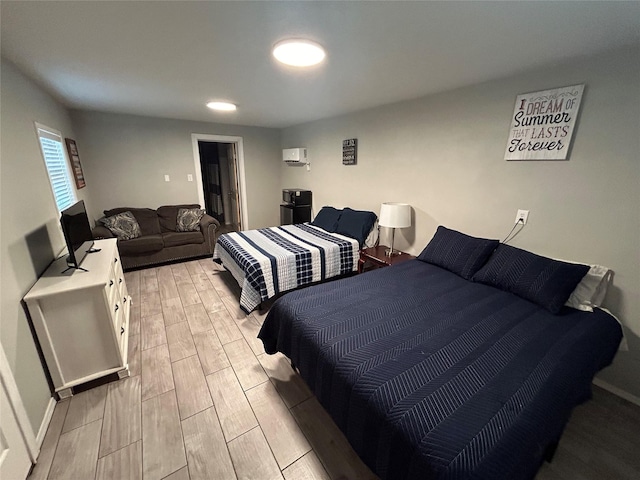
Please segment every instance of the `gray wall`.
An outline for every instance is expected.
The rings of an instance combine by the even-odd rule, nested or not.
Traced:
[[[38,143],[34,122],[38,122],[61,131],[63,137],[74,138],[69,115],[62,106],[19,72],[9,63],[3,60],[1,66],[1,161],[0,216],[2,220],[0,238],[1,319],[0,340],[7,357],[34,432],[37,434],[51,396],[27,321],[20,302],[42,272],[64,247],[64,240],[59,227],[59,217]],[[90,187],[80,190],[79,199],[85,199]]]
[[[197,182],[187,182],[187,174],[195,174],[195,169],[191,133],[243,137],[249,228],[276,225],[279,219],[280,131],[276,129],[259,128],[92,112],[72,111],[72,119],[78,136],[77,143],[87,183],[92,187],[92,207],[91,214],[95,220],[102,216],[102,210],[123,206],[156,208],[162,205],[181,203],[198,203]],[[164,182],[164,174],[170,175],[170,182]]]
[[[631,351],[618,353],[614,365],[599,375],[603,380],[640,398],[640,217],[638,213],[640,205],[640,53],[637,46],[589,58],[575,59],[513,77],[428,97],[284,129],[282,147],[307,147],[312,170],[282,165],[282,187],[306,187],[313,191],[316,211],[325,204],[379,211],[381,201],[409,202],[415,211],[414,227],[396,233],[396,246],[417,255],[440,224],[477,236],[503,239],[512,227],[518,208],[531,210],[528,224],[511,244],[547,256],[605,265],[615,270],[614,285],[605,302],[623,320]],[[586,86],[569,161],[509,162],[503,160],[510,120],[517,94],[582,83]],[[358,166],[341,165],[341,141],[358,137]]]

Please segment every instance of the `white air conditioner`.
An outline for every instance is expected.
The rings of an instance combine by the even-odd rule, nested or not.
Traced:
[[[290,148],[288,149],[283,149],[283,161],[288,164],[307,164],[307,148]]]

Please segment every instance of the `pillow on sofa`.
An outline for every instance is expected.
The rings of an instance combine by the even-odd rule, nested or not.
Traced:
[[[120,207],[103,211],[105,217],[110,217],[123,212],[130,212],[137,221],[141,231],[142,236],[152,235],[161,233],[161,230],[156,210],[149,208],[125,207]]]
[[[443,226],[439,226],[434,236],[416,259],[442,267],[468,280],[480,269],[498,246],[500,241],[473,237],[454,230],[449,229]]]
[[[198,204],[177,204],[175,205],[167,205],[161,206],[156,209],[157,216],[159,221],[160,229],[162,233],[169,232],[176,232],[178,210],[183,209],[199,209],[202,207]]]
[[[179,232],[189,232],[198,231],[200,228],[200,221],[205,213],[205,209],[196,208],[192,208],[188,209],[182,208],[178,210],[177,218],[176,231]]]
[[[314,219],[311,223],[313,225],[321,228],[329,232],[336,232],[338,225],[339,220],[341,216],[342,211],[330,206],[324,206],[318,213]]]
[[[510,292],[539,305],[555,314],[559,313],[562,307],[578,284],[589,270],[589,266],[580,264],[572,264],[558,261],[507,245],[500,244],[488,261],[473,277],[473,281],[491,285],[506,291]]]
[[[366,211],[359,211],[348,208],[343,209],[342,213],[338,221],[338,224],[335,232],[358,240],[361,249],[363,246],[377,218],[374,212]]]
[[[130,211],[126,211],[101,219],[100,222],[108,229],[120,240],[128,240],[140,237],[141,235],[141,229],[136,219]]]

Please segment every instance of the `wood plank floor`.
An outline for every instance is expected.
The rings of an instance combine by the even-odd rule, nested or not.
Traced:
[[[339,479],[377,479],[352,450],[346,440],[283,355],[266,356],[255,337],[265,316],[256,312],[246,317],[238,307],[239,288],[231,276],[208,259],[126,273],[127,285],[133,299],[130,330],[129,355],[131,377],[83,392],[57,404],[38,462],[29,479],[108,480],[284,479],[288,480]],[[542,465],[536,480],[591,479],[640,479],[640,457],[636,452],[640,439],[640,408],[594,386],[594,400],[575,409],[552,463]]]

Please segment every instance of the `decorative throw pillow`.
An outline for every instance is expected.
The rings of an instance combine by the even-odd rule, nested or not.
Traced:
[[[187,209],[182,208],[178,210],[177,219],[176,232],[185,232],[198,231],[200,228],[200,222],[202,218],[205,213],[204,209],[195,208]]]
[[[321,228],[329,232],[336,232],[338,225],[339,220],[341,216],[342,211],[329,206],[324,206],[316,216],[311,223],[313,225]]]
[[[141,235],[141,229],[136,219],[130,211],[126,211],[112,216],[101,219],[101,223],[107,228],[120,240],[128,240],[140,237]]]
[[[361,249],[378,217],[374,213],[369,211],[359,211],[348,208],[344,208],[339,218],[337,227],[335,232],[358,240]]]
[[[417,258],[422,261],[442,267],[468,280],[480,269],[498,246],[500,241],[473,237],[454,230],[449,229],[443,226],[439,226],[433,238]]]
[[[486,264],[474,275],[473,280],[499,288],[517,295],[539,305],[555,314],[559,313],[562,307],[578,284],[588,271],[590,267],[586,265],[561,262],[504,244],[500,244]]]

